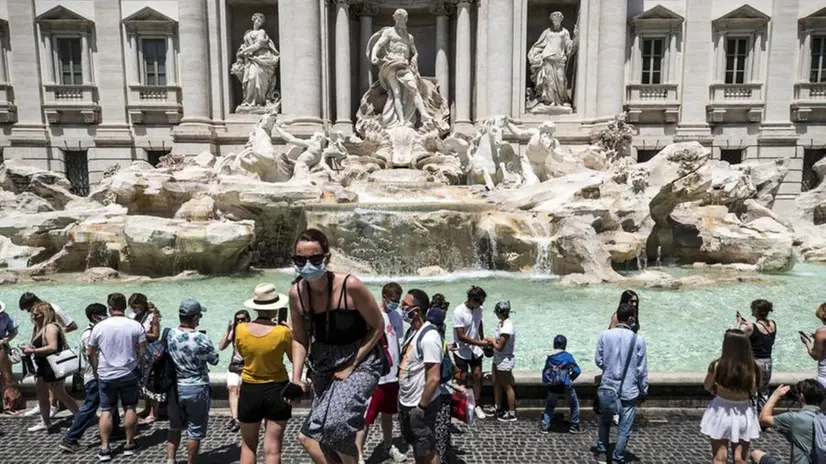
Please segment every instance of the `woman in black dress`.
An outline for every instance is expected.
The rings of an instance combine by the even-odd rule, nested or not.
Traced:
[[[292,354],[293,369],[292,382],[307,390],[302,380],[303,365],[308,361],[308,375],[314,394],[310,412],[301,429],[299,440],[315,463],[327,463],[327,453],[336,453],[343,464],[357,463],[356,433],[364,427],[364,417],[368,401],[376,387],[384,366],[388,367],[382,349],[376,345],[382,337],[384,324],[381,311],[374,297],[359,279],[352,275],[327,271],[326,267],[331,256],[327,237],[319,230],[309,229],[299,234],[295,243],[293,261],[299,277],[290,290],[290,308],[294,336]]]
[[[56,377],[45,357],[61,351],[68,345],[61,328],[56,322],[56,315],[52,306],[47,302],[39,302],[34,305],[31,314],[33,325],[33,332],[30,345],[23,350],[23,354],[32,356],[37,367],[35,389],[40,409],[41,423],[29,428],[28,431],[33,432],[47,430],[51,428],[49,397],[50,392],[54,399],[62,403],[74,414],[78,412],[78,405],[65,389],[63,380]]]

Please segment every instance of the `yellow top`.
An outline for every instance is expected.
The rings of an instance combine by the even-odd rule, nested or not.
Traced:
[[[245,361],[241,376],[243,382],[253,384],[284,382],[288,380],[288,374],[284,362],[284,356],[291,350],[292,338],[291,330],[287,327],[282,325],[273,326],[269,332],[262,336],[257,336],[250,333],[247,323],[242,323],[237,325],[235,333],[236,348]]]

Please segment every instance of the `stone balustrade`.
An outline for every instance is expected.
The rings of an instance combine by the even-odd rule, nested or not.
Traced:
[[[715,124],[727,122],[750,122],[754,123],[762,121],[765,104],[762,83],[731,84],[717,83],[710,85],[710,103],[707,107],[707,121],[711,124]]]
[[[173,85],[161,86],[130,85],[128,112],[133,123],[138,124],[144,123],[148,115],[156,115],[164,121],[173,124],[180,122],[182,109],[181,100],[181,88]]]
[[[626,108],[630,122],[638,122],[642,119],[652,119],[658,122],[674,123],[678,121],[680,105],[678,94],[678,84],[630,84],[626,86]]]
[[[821,122],[826,121],[826,83],[797,82],[794,87],[794,98],[792,104],[792,109],[793,119],[797,122],[803,122],[814,121]]]
[[[98,97],[97,86],[90,84],[69,85],[57,84],[44,84],[45,96],[43,110],[50,123],[71,122],[79,122],[90,124],[99,122],[100,109],[98,103]],[[79,121],[72,121],[73,118],[77,119],[79,115]]]
[[[11,123],[16,122],[16,107],[13,101],[13,89],[11,85],[6,83],[0,83],[0,123]]]

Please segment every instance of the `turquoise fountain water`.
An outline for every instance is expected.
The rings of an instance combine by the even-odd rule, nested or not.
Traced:
[[[673,291],[640,289],[642,334],[647,341],[650,370],[662,372],[685,371],[702,372],[719,353],[723,331],[734,322],[736,310],[749,314],[748,303],[755,298],[770,299],[775,305],[774,319],[778,322],[779,332],[774,353],[775,371],[815,371],[815,364],[805,352],[797,336],[797,330],[813,331],[819,322],[814,316],[815,308],[826,300],[823,283],[826,279],[826,266],[801,264],[791,273],[773,276],[774,282],[724,284]],[[484,286],[489,296],[485,311],[485,333],[493,335],[496,321],[492,309],[496,301],[509,298],[514,309],[512,316],[517,334],[517,371],[540,371],[555,334],[567,335],[570,349],[585,370],[594,370],[593,357],[598,333],[607,326],[622,289],[614,286],[571,288],[557,285],[552,278],[502,273],[470,272],[437,279],[404,278],[396,279],[406,288],[420,287],[430,294],[443,293],[454,307],[463,301],[465,292],[471,284]],[[7,311],[21,323],[22,331],[15,343],[28,341],[32,326],[25,313],[16,308],[21,292],[31,291],[62,306],[82,327],[86,325],[83,309],[90,302],[104,302],[110,292],[146,293],[162,312],[162,326],[177,324],[177,305],[183,298],[194,297],[210,308],[201,326],[217,344],[234,311],[238,310],[259,281],[274,282],[281,292],[287,293],[292,273],[274,271],[261,275],[136,283],[15,285],[0,287],[0,301],[7,303]],[[377,297],[386,277],[366,280]],[[221,365],[225,366],[230,353],[221,354]],[[70,335],[70,341],[77,344],[79,331]],[[667,270],[676,274],[686,270]]]

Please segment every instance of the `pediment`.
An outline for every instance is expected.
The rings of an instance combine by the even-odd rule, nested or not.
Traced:
[[[740,7],[716,19],[712,23],[718,28],[742,28],[755,29],[759,27],[764,27],[772,18],[749,4],[745,4]]]
[[[43,27],[52,28],[83,29],[87,29],[93,26],[94,22],[91,20],[61,5],[59,5],[43,13],[36,18],[36,22]]]
[[[805,28],[826,28],[826,8],[822,8],[803,18],[799,20],[800,24]]]
[[[657,5],[634,17],[630,21],[635,29],[653,29],[666,28],[673,29],[680,26],[684,20],[682,16],[667,8],[661,5]]]
[[[147,6],[127,17],[123,20],[124,22],[141,21],[151,21],[164,22],[177,23],[175,20],[157,11],[152,8]]]

